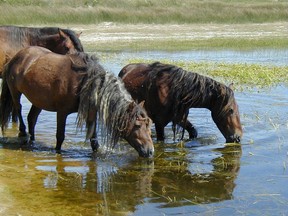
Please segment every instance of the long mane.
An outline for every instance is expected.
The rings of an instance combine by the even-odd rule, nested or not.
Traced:
[[[150,73],[149,78],[150,86],[156,85],[155,81],[161,77],[166,80],[167,86],[169,86],[169,93],[168,97],[173,100],[173,109],[174,117],[177,118],[179,114],[181,118],[191,107],[197,108],[198,107],[207,108],[218,113],[220,113],[224,106],[226,106],[234,97],[233,91],[225,85],[211,78],[192,72],[183,70],[183,69],[174,65],[164,64],[157,62],[154,63],[149,66],[154,70]],[[164,73],[168,73],[168,76],[164,76]]]
[[[82,89],[80,93],[80,101],[78,111],[77,123],[78,127],[82,127],[87,120],[89,111],[93,110],[97,110],[97,129],[101,131],[101,141],[107,145],[110,144],[112,148],[118,141],[122,133],[127,133],[130,128],[129,127],[136,119],[136,113],[130,112],[129,114],[130,107],[133,102],[132,98],[125,88],[123,82],[119,78],[108,72],[98,63],[97,59],[89,59],[87,66],[87,77],[83,83]],[[89,130],[88,128],[86,138],[90,138]]]

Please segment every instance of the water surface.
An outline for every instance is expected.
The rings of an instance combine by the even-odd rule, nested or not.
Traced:
[[[243,140],[240,145],[225,145],[225,140],[211,119],[210,112],[205,109],[190,109],[189,118],[195,125],[198,130],[199,136],[196,140],[174,141],[171,126],[167,126],[165,131],[168,137],[164,144],[156,142],[154,128],[152,128],[155,147],[155,156],[150,159],[139,158],[135,150],[123,140],[108,156],[103,145],[98,153],[92,153],[88,142],[84,142],[85,134],[75,130],[76,114],[70,115],[67,121],[66,136],[61,156],[53,151],[55,146],[56,118],[55,113],[42,111],[36,126],[36,142],[33,146],[24,144],[17,137],[17,127],[11,124],[6,134],[0,140],[0,215],[135,215],[287,215],[288,191],[286,186],[288,178],[287,168],[288,164],[288,87],[280,85],[269,89],[252,89],[242,92],[235,92],[239,107],[244,131]],[[104,63],[115,75],[122,65],[112,60]],[[24,116],[26,116],[31,104],[24,98],[22,100]],[[171,53],[171,58],[178,55]],[[121,53],[122,59],[126,53]],[[225,52],[218,54],[225,56]],[[274,64],[284,64],[278,62]]]

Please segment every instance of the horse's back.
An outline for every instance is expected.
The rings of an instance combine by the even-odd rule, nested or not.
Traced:
[[[7,76],[11,76],[12,74],[17,75],[15,74],[23,73],[24,74],[30,67],[39,57],[49,53],[51,53],[51,51],[45,48],[40,47],[36,47],[30,46],[32,47],[28,47],[21,50],[13,57],[7,65],[8,69],[6,72],[7,74],[8,72]]]
[[[71,61],[68,55],[62,55],[54,53],[45,48],[39,47],[29,47],[18,52],[9,63],[5,76],[10,89],[10,90],[24,94],[32,104],[39,108],[51,111],[55,111],[61,108],[61,106],[66,106],[74,110],[76,96],[78,92],[78,84],[79,76],[74,74],[71,68]]]
[[[129,64],[122,68],[123,69],[119,72],[118,76],[124,81],[126,88],[129,87],[133,88],[134,87],[138,87],[142,86],[147,79],[150,71],[151,71],[149,64],[141,63],[136,63],[132,64]]]

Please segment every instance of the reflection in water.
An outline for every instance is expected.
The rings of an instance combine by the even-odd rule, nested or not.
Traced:
[[[127,144],[123,143],[122,151],[116,151],[111,154],[95,153],[91,152],[89,145],[80,147],[78,143],[70,142],[61,155],[57,155],[53,150],[54,145],[49,136],[40,142],[36,142],[34,146],[26,146],[16,137],[17,133],[15,129],[9,129],[14,136],[0,139],[0,151],[5,151],[4,157],[0,159],[1,166],[8,163],[9,169],[5,168],[3,173],[8,173],[15,181],[7,183],[13,190],[13,200],[18,201],[10,205],[16,206],[4,212],[8,214],[23,213],[23,209],[27,209],[28,215],[34,214],[37,208],[29,206],[29,200],[35,200],[34,205],[42,206],[44,202],[46,207],[42,207],[42,213],[58,212],[56,214],[66,214],[67,210],[86,215],[129,215],[138,211],[140,206],[148,204],[164,208],[178,207],[217,202],[232,199],[236,180],[240,167],[240,158],[242,153],[240,145],[227,145],[223,148],[218,139],[209,135],[214,134],[208,130],[216,131],[210,116],[208,116],[209,122],[204,120],[208,114],[203,110],[197,110],[205,125],[201,125],[201,137],[193,141],[176,143],[168,139],[166,143],[155,143],[156,156],[151,159],[139,158]],[[25,188],[21,187],[16,179],[25,179]],[[171,129],[167,128],[167,137],[173,137]],[[66,210],[60,207],[67,206]],[[39,135],[39,139],[44,138]]]
[[[40,202],[44,202],[41,192],[51,201],[45,204],[48,209],[58,203],[76,212],[84,211],[95,214],[128,214],[136,211],[138,207],[146,203],[153,203],[163,207],[176,207],[186,205],[194,205],[204,203],[218,202],[224,200],[231,199],[240,167],[241,145],[229,145],[215,149],[208,146],[186,148],[180,147],[181,143],[175,144],[156,143],[157,152],[164,151],[154,158],[150,160],[118,154],[109,155],[105,158],[89,154],[88,149],[76,157],[69,151],[64,155],[56,155],[52,153],[28,152],[17,152],[21,155],[18,162],[30,167],[29,176],[30,182],[26,182],[26,187],[30,188],[28,199],[33,197]],[[14,194],[16,199],[20,199],[19,195]],[[30,214],[34,210],[28,207]],[[59,213],[67,211],[58,209]],[[13,150],[5,150],[12,154]],[[20,203],[18,208],[24,207]]]

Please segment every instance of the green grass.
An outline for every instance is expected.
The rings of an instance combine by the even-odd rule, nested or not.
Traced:
[[[284,22],[284,29],[288,19],[288,0],[257,0],[253,1],[247,0],[136,0],[49,0],[0,0],[0,25],[56,25],[69,26],[78,25],[83,26],[91,24],[96,25],[105,22],[110,22],[118,24],[133,24],[131,28],[133,33],[133,25],[152,24],[162,24],[166,26],[158,32],[168,29],[164,33],[168,35],[174,30],[172,24],[191,24],[200,30],[205,23],[208,30],[198,32],[205,36],[211,31],[209,24],[214,23],[222,26],[221,32],[227,32],[226,25],[244,25],[238,29],[234,29],[241,33],[246,32],[247,28],[253,33],[251,29],[256,28],[250,23],[269,23]],[[83,42],[86,51],[115,51],[132,50],[136,51],[145,50],[159,50],[172,51],[187,50],[224,49],[243,50],[263,48],[279,49],[288,47],[288,38],[285,34],[285,28],[278,36],[275,27],[270,29],[255,29],[254,32],[275,32],[275,34],[263,36],[253,36],[229,37],[215,36],[208,38],[193,38],[186,37],[157,39],[142,38],[134,40],[127,40],[123,39],[112,41],[94,41],[90,43]],[[222,79],[225,83],[231,82],[253,86],[272,86],[276,83],[288,83],[288,68],[284,67],[236,64],[178,62],[169,62],[183,67],[184,69],[199,72],[205,75]],[[144,29],[140,34],[152,33],[158,29],[152,28],[150,30]],[[119,33],[125,33],[129,30],[125,26]],[[118,33],[114,28],[107,28],[114,33]],[[190,29],[182,34],[189,35]],[[83,35],[87,34],[84,30]]]
[[[269,88],[274,86],[280,84],[288,85],[288,66],[269,66],[257,64],[249,64],[239,63],[231,64],[227,63],[199,62],[178,61],[162,60],[161,62],[169,64],[173,64],[183,68],[184,70],[196,72],[203,75],[211,77],[217,80],[226,84],[234,83],[234,87],[238,90],[244,90],[240,88],[255,88],[253,87],[262,88]],[[143,62],[152,63],[148,61],[143,59],[130,59],[129,61],[130,63],[137,62]]]
[[[60,0],[0,0],[0,24],[12,24],[25,25],[38,24],[73,24],[95,24],[103,22],[134,23],[234,23],[251,23],[276,22],[288,20],[288,2],[284,0],[283,1],[265,0],[248,1],[224,0],[183,0],[179,1],[175,0],[98,0],[68,0],[64,1]]]
[[[262,49],[280,49],[288,47],[288,37],[266,38],[236,38],[231,37],[227,38],[220,38],[198,39],[188,39],[184,40],[179,38],[180,39],[174,40],[169,39],[163,40],[153,40],[141,39],[141,41],[137,40],[124,40],[95,42],[94,44],[85,44],[86,50],[91,51],[97,49],[97,51],[105,51],[114,52],[126,50],[135,51],[154,51],[152,50],[161,51],[178,51],[201,50],[221,50],[225,49],[240,50],[253,50],[261,48]]]

